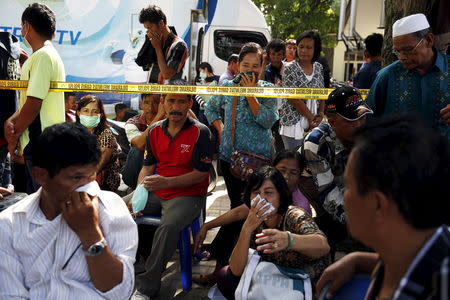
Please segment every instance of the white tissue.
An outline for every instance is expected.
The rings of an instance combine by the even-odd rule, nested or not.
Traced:
[[[97,182],[98,181],[92,181],[87,184],[82,186],[81,186],[74,191],[79,192],[85,192],[91,196],[98,196],[99,192],[100,192],[100,188]]]

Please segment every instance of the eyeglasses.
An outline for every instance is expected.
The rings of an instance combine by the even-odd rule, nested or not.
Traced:
[[[394,49],[393,48],[392,53],[398,57],[403,53],[405,56],[409,56],[413,54],[416,49],[423,40],[423,38],[411,49],[398,50]]]

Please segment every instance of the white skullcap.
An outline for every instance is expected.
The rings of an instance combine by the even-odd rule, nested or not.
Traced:
[[[392,37],[395,37],[416,32],[425,29],[429,28],[430,26],[424,14],[418,13],[420,14],[415,14],[407,16],[398,20],[393,24],[392,31]]]

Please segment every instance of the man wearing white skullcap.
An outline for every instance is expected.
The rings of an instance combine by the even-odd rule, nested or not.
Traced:
[[[431,126],[450,139],[450,76],[449,72],[450,56],[438,52],[434,46],[434,36],[431,31],[427,18],[422,14],[414,14],[398,20],[393,24],[392,32],[393,40],[393,52],[399,60],[379,71],[366,100],[368,105],[373,109],[375,116],[405,112],[414,112],[418,114]]]

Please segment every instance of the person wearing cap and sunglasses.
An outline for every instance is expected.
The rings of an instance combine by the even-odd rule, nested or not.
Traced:
[[[315,220],[319,227],[327,236],[330,246],[333,260],[336,243],[347,238],[346,219],[343,206],[343,193],[344,189],[343,176],[348,157],[353,145],[354,139],[353,134],[355,130],[365,123],[366,115],[374,112],[365,104],[358,90],[352,87],[345,86],[335,89],[329,96],[325,105],[325,113],[329,124],[323,123],[313,129],[305,138],[304,144],[299,150],[306,160],[306,169],[314,178],[317,183],[318,197],[310,202],[317,214]]]
[[[392,32],[393,52],[399,60],[379,71],[366,100],[367,104],[373,109],[375,116],[405,112],[413,112],[419,115],[433,128],[437,130],[450,139],[450,75],[449,70],[450,56],[438,52],[434,46],[434,36],[431,31],[426,17],[422,14],[414,14],[398,20],[393,24]]]

